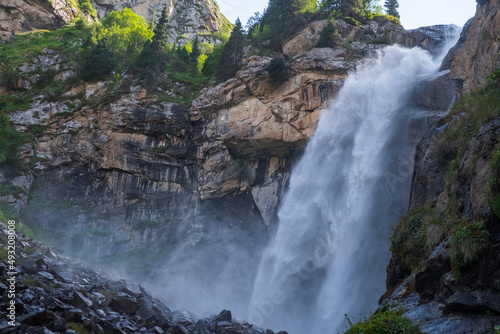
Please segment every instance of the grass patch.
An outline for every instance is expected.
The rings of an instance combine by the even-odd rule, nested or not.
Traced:
[[[450,254],[452,259],[452,263],[456,270],[459,270],[466,267],[470,263],[477,261],[481,253],[489,247],[489,239],[490,235],[482,222],[475,222],[473,223],[465,222],[454,228],[450,244]]]
[[[413,334],[417,334],[421,333],[418,326],[412,325],[409,319],[405,317],[398,311],[388,309],[382,312],[378,312],[363,320],[357,323],[353,323],[346,315],[346,319],[348,320],[350,327],[344,334],[393,334],[398,333]]]
[[[67,329],[71,329],[75,331],[78,334],[91,334],[91,331],[87,329],[80,324],[75,322],[68,322],[66,325]]]
[[[441,220],[434,209],[426,207],[412,210],[402,218],[398,222],[394,229],[394,232],[390,239],[391,243],[390,249],[394,257],[407,266],[407,268],[414,272],[419,270],[424,266],[425,261],[432,251],[444,238],[448,229],[447,224]]]
[[[478,132],[481,127],[489,122],[495,117],[500,115],[500,90],[492,85],[488,85],[473,92],[465,95],[457,102],[453,106],[449,114],[440,121],[440,124],[447,126],[439,137],[437,144],[439,161],[444,165],[446,165],[457,157],[463,156],[471,140]]]

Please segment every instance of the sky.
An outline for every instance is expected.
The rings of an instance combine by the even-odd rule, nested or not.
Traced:
[[[475,13],[476,4],[476,0],[399,0],[399,11],[401,18],[401,22],[405,29],[412,29],[424,26],[439,24],[455,24],[462,27]],[[269,0],[216,0],[222,13],[233,23],[239,17],[244,27],[248,19],[256,12],[262,13]],[[380,0],[379,3],[383,4],[384,0]]]

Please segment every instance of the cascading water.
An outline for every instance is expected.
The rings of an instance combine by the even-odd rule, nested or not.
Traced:
[[[389,245],[391,226],[407,210],[415,147],[423,132],[417,125],[425,112],[407,106],[407,100],[413,88],[421,81],[436,74],[441,60],[433,59],[429,53],[418,48],[410,49],[391,46],[379,52],[376,63],[363,66],[348,77],[333,106],[322,114],[316,132],[310,141],[302,159],[293,171],[289,188],[279,212],[279,226],[274,239],[264,254],[255,283],[248,319],[251,322],[274,329],[283,329],[292,334],[305,333],[336,333],[345,329],[345,313],[356,319],[377,307],[377,300],[385,290],[385,269],[390,258]]]

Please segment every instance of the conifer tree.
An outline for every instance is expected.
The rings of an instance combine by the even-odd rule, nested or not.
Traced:
[[[245,38],[240,20],[238,18],[235,23],[235,25],[228,41],[224,46],[219,62],[218,71],[218,76],[220,80],[226,80],[234,75],[238,71],[239,67],[239,62],[243,55],[243,46]]]
[[[193,41],[191,54],[190,55],[190,62],[196,66],[198,59],[198,58],[201,54],[201,52],[199,46],[199,41],[198,36],[196,36],[194,41]]]
[[[388,14],[395,17],[400,18],[398,10],[399,6],[398,0],[386,0],[384,6],[386,9],[387,14]]]
[[[152,87],[158,85],[166,68],[166,64],[168,53],[171,48],[168,39],[169,35],[168,16],[167,6],[162,11],[161,17],[155,27],[153,37],[151,42],[146,42],[137,62],[138,66],[143,68],[142,75],[142,81],[145,86]]]

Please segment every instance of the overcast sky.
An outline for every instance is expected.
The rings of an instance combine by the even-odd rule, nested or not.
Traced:
[[[460,26],[464,25],[466,21],[474,15],[477,1],[472,0],[399,0],[399,11],[401,18],[402,25],[407,29],[413,29],[421,26],[425,26],[437,24],[449,24],[453,23]],[[262,13],[269,0],[216,0],[222,12],[229,20],[233,22],[239,17],[243,25],[245,25],[249,17],[258,11]],[[383,4],[384,0],[380,0],[379,3]]]

